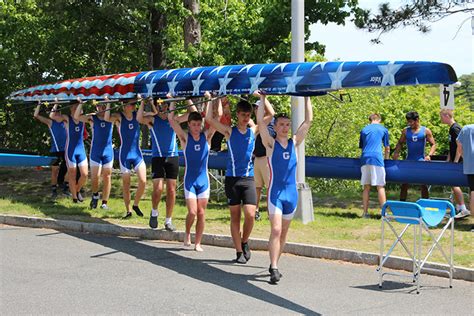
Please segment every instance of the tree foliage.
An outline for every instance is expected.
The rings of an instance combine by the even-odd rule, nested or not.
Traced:
[[[459,81],[461,84],[461,86],[455,89],[455,95],[458,97],[466,99],[467,101],[470,105],[472,111],[474,111],[474,73],[470,74],[459,77]]]
[[[381,42],[380,38],[383,34],[400,27],[413,26],[417,28],[420,32],[425,33],[430,31],[429,23],[438,21],[447,16],[458,13],[474,12],[474,7],[470,1],[458,0],[449,1],[439,0],[412,0],[397,8],[392,8],[389,2],[381,3],[379,6],[378,11],[374,13],[369,10],[361,10],[354,20],[356,26],[360,28],[365,29],[370,32],[378,32],[378,36],[371,41],[377,44]]]
[[[21,1],[7,0],[0,2],[0,99],[4,100],[10,92],[27,87],[71,78],[151,69],[164,67],[171,68],[211,65],[281,62],[290,60],[291,0],[202,0],[196,17],[201,25],[201,41],[185,48],[184,23],[192,13],[181,1],[168,0],[152,1],[141,0],[63,1]],[[328,96],[313,98],[315,109],[315,121],[307,141],[308,155],[359,157],[358,144],[359,131],[367,122],[367,117],[372,111],[381,113],[390,132],[392,149],[405,124],[404,115],[408,110],[418,110],[422,123],[432,129],[442,154],[447,148],[447,126],[439,125],[439,96],[437,87],[401,87],[403,88],[349,90],[353,102],[341,103]],[[29,105],[10,105],[0,102],[0,147],[33,151],[44,153],[48,150],[48,130],[32,120],[33,107]],[[357,1],[306,1],[306,27],[315,22],[344,24],[345,18],[364,19],[364,11],[358,8]],[[459,78],[464,83],[458,90],[456,117],[461,124],[473,123],[474,117],[468,108],[472,101],[472,75]],[[307,29],[306,56],[307,61],[320,61],[324,59],[324,43],[309,42],[309,29]],[[290,112],[290,97],[269,97],[279,112]]]
[[[201,41],[185,49],[184,23],[192,13],[182,1],[170,0],[109,0],[25,1],[5,0],[0,2],[0,99],[4,100],[12,91],[35,85],[66,79],[105,74],[164,68],[176,68],[194,66],[288,61],[290,57],[290,0],[210,0],[200,1],[200,12],[195,15],[201,25]],[[38,127],[31,118],[32,109],[21,105],[6,107],[3,101],[0,110],[0,147],[36,150],[46,150],[47,130]],[[340,0],[319,5],[315,2],[306,1],[306,27],[317,21],[343,23],[347,16],[358,14],[356,1],[345,1]],[[323,54],[324,48],[320,43],[307,43],[307,47]]]

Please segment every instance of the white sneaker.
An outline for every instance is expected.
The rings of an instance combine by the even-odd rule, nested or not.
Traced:
[[[102,204],[100,208],[105,210],[109,210],[109,208],[107,204]]]
[[[470,216],[471,214],[469,210],[465,209],[463,210],[462,210],[457,214],[456,214],[454,218],[457,219],[459,219]]]

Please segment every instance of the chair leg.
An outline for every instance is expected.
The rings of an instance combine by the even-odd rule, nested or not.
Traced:
[[[420,218],[420,224],[418,228],[419,232],[418,239],[418,247],[417,264],[418,268],[417,275],[417,294],[421,293],[420,292],[420,288],[421,268],[421,260],[422,240],[422,234],[423,230],[421,226],[422,224],[422,218]]]
[[[380,248],[379,265],[379,269],[378,267],[379,273],[379,288],[382,288],[383,278],[383,261],[384,243],[384,222],[385,220],[383,216],[381,222],[381,239]]]
[[[417,249],[416,245],[417,243],[417,237],[416,239],[417,233],[417,228],[416,230],[417,225],[413,225],[413,254],[412,258],[413,270],[413,282],[417,281],[416,280],[417,270],[417,257],[416,259]]]
[[[450,267],[449,280],[449,284],[450,288],[452,288],[453,270],[453,263],[454,245],[454,222],[453,218],[450,218],[451,222],[451,229],[450,252]]]

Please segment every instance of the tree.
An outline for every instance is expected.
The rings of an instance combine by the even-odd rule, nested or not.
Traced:
[[[359,28],[364,29],[370,32],[378,32],[378,36],[371,41],[377,44],[381,42],[380,38],[383,34],[400,27],[415,26],[420,32],[425,33],[430,31],[429,23],[438,21],[452,14],[474,12],[474,7],[469,1],[461,0],[446,1],[440,0],[412,0],[398,8],[393,9],[388,2],[380,4],[378,12],[373,13],[369,10],[361,10],[359,15],[354,19],[355,25]]]
[[[459,77],[459,81],[461,84],[461,86],[455,89],[455,94],[456,98],[462,98],[466,99],[468,103],[469,103],[472,111],[474,111],[474,73],[470,74]]]
[[[201,41],[201,26],[199,20],[196,18],[199,13],[199,2],[196,0],[183,0],[184,6],[191,13],[185,18],[184,27],[184,46],[186,50],[190,45],[193,46],[198,45]]]
[[[291,0],[210,0],[196,1],[154,0],[50,1],[25,1],[5,0],[0,3],[0,97],[2,101],[13,91],[34,85],[55,82],[60,80],[105,74],[167,68],[176,68],[212,65],[281,62],[290,60]],[[46,151],[47,131],[36,127],[31,118],[32,109],[21,105],[5,107],[4,102],[0,109],[0,147]],[[306,26],[318,21],[344,23],[346,17],[358,15],[357,0],[328,2],[306,1]],[[186,44],[184,26],[188,18],[194,18],[201,27],[201,42],[194,31],[189,32],[195,40],[185,49]],[[306,48],[323,54],[324,46],[317,42],[312,43],[306,42]]]

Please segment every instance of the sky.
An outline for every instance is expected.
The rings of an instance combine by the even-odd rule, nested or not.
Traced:
[[[369,33],[363,30],[359,30],[347,18],[345,26],[339,26],[334,23],[326,25],[318,23],[310,26],[311,33],[309,41],[317,41],[326,46],[325,57],[329,60],[354,61],[377,60],[381,61],[388,60],[435,61],[451,64],[458,75],[474,73],[474,38],[470,20],[465,22],[454,40],[453,38],[462,22],[471,17],[471,13],[458,13],[431,24],[431,32],[423,34],[417,31],[416,27],[410,27],[400,28],[381,36],[382,44],[371,44],[370,39],[377,37],[376,33]],[[363,8],[375,10],[379,3],[389,1],[370,0],[360,0],[359,5]],[[406,1],[390,1],[392,9],[399,4],[407,3]]]

